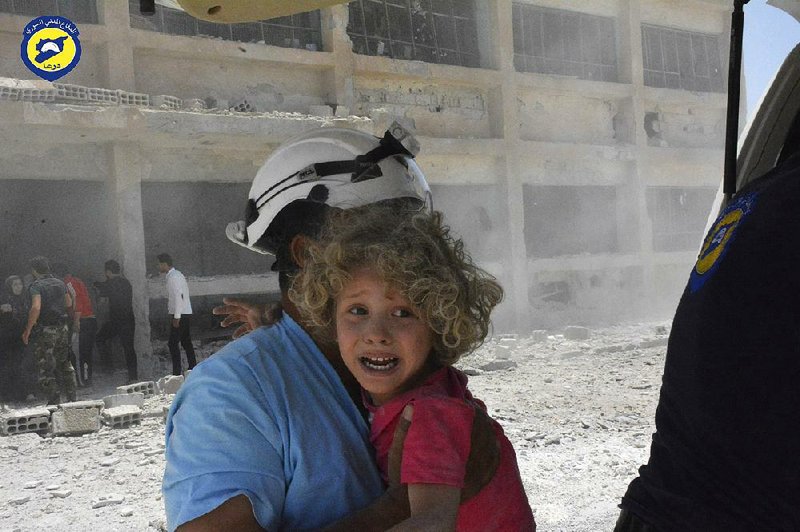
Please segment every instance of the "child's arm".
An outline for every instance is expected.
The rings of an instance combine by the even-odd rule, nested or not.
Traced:
[[[425,531],[435,532],[455,530],[457,514],[460,502],[461,489],[451,486],[436,484],[410,484],[408,488],[408,495],[411,517],[389,530],[393,532],[410,531],[408,532]]]

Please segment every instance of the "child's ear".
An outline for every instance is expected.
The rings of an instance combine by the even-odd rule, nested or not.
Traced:
[[[293,237],[290,243],[289,248],[292,260],[298,267],[302,269],[305,261],[304,252],[309,240],[305,235],[299,234]]]

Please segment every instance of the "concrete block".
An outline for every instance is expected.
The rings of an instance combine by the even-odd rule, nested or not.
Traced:
[[[49,430],[51,422],[50,419],[51,415],[49,409],[42,407],[34,408],[15,410],[10,410],[0,414],[0,433],[7,435],[11,435],[28,432],[45,432]]]
[[[182,104],[182,100],[176,97],[168,95],[156,95],[151,98],[152,106],[163,109],[176,110],[180,109]]]
[[[517,367],[517,362],[510,360],[496,360],[480,366],[480,369],[487,371],[492,371],[505,370]]]
[[[105,104],[119,104],[119,97],[117,89],[108,89],[93,87],[89,87],[87,90],[87,101],[90,102]]]
[[[139,392],[133,393],[125,393],[103,397],[103,401],[105,409],[123,406],[135,406],[142,409],[144,402],[144,394]]]
[[[590,331],[588,328],[577,326],[569,326],[565,328],[564,334],[564,338],[570,340],[584,340],[589,339],[590,335]]]
[[[184,382],[184,378],[182,374],[177,376],[169,376],[165,377],[162,386],[162,393],[166,395],[176,394]]]
[[[135,424],[140,424],[142,411],[139,407],[129,405],[105,409],[102,414],[102,420],[104,424],[113,428],[127,428]]]
[[[494,352],[495,358],[503,360],[507,360],[511,357],[512,349],[507,346],[503,344],[498,344],[495,348]]]
[[[117,387],[117,391],[121,393],[137,393],[135,392],[143,393],[145,397],[149,397],[155,395],[155,383],[152,381],[142,381],[144,382],[134,383],[129,385],[121,386]]]
[[[661,338],[656,338],[645,340],[640,341],[637,347],[644,348],[657,347],[669,345],[668,344],[669,339],[666,336]]]
[[[99,431],[101,426],[100,415],[100,407],[95,407],[85,408],[81,407],[77,408],[71,408],[61,405],[62,408],[53,413],[51,417],[53,435],[80,435]]]
[[[55,102],[57,92],[55,88],[50,87],[48,88],[22,88],[19,92],[18,99],[23,101],[40,102]]]
[[[333,110],[330,106],[326,105],[311,105],[309,108],[309,114],[315,116],[328,117],[333,116]]]
[[[338,117],[345,117],[350,116],[350,111],[349,107],[338,105],[336,108],[335,112],[335,116]]]
[[[14,101],[18,100],[19,95],[19,91],[17,88],[0,85],[0,100],[10,100]]]
[[[150,105],[150,98],[149,94],[128,92],[127,91],[119,90],[117,91],[120,105],[145,106],[145,107]]]
[[[53,85],[56,90],[56,101],[82,101],[84,102],[88,100],[88,88],[84,86],[69,84],[53,83]]]

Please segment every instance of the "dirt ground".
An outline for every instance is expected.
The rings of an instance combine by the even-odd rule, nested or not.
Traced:
[[[472,393],[486,402],[491,414],[500,421],[516,450],[522,477],[540,531],[611,531],[619,511],[616,506],[639,466],[647,460],[668,332],[666,323],[644,323],[593,330],[588,340],[569,340],[558,334],[501,339],[496,337],[458,364],[469,373]],[[41,437],[33,433],[0,438],[0,531],[142,531],[163,529],[165,521],[160,488],[164,465],[164,426],[160,412],[173,396],[157,396],[146,400],[142,425],[127,429],[102,428],[100,432],[78,437]],[[93,388],[82,389],[78,399],[101,398],[123,382],[123,372],[100,376]],[[218,346],[200,348],[200,358],[207,356]]]

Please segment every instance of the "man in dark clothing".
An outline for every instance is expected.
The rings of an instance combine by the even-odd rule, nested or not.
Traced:
[[[109,306],[109,320],[101,327],[96,336],[96,341],[108,351],[109,347],[106,343],[116,336],[120,338],[125,354],[129,383],[136,382],[137,378],[137,359],[134,347],[135,321],[132,306],[132,288],[130,282],[122,275],[119,263],[113,260],[107,260],[104,265],[106,281],[93,283],[98,292],[98,296],[108,298]]]
[[[40,390],[48,400],[48,404],[56,404],[60,402],[62,393],[66,396],[68,401],[76,401],[76,387],[75,374],[69,359],[68,313],[72,306],[72,301],[64,283],[51,274],[49,263],[45,257],[35,257],[29,261],[34,281],[29,288],[31,303],[26,327],[22,335],[22,342],[27,345],[32,340]]]
[[[639,469],[640,476],[632,481],[622,501],[617,531],[687,531],[800,530],[800,382],[800,276],[797,269],[800,262],[800,153],[795,153],[766,175],[744,187],[721,214],[705,240],[675,315],[669,343],[649,462]]]

